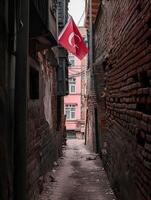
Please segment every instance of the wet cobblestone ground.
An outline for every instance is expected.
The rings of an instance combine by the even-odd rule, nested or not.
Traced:
[[[114,200],[116,199],[111,189],[105,172],[102,166],[100,159],[96,155],[89,152],[85,147],[83,140],[68,140],[67,145],[64,150],[64,154],[62,158],[58,162],[53,170],[46,175],[46,179],[43,191],[38,200]]]

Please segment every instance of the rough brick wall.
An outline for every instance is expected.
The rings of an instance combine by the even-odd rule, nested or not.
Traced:
[[[98,96],[105,91],[105,96],[103,99],[98,97],[98,110],[102,111],[99,117],[106,115],[104,126],[99,118],[100,123],[100,127],[105,126],[103,134],[105,134],[104,145],[101,146],[104,151],[102,152],[105,165],[108,175],[117,195],[123,200],[140,200],[150,200],[151,198],[151,145],[151,61],[151,2],[148,0],[111,0],[109,1],[104,1],[104,5],[100,8],[95,26],[95,64],[101,68],[96,71],[101,74],[96,79],[98,85],[104,78],[104,88],[97,88],[97,94]],[[102,104],[105,97],[105,105]],[[102,64],[104,59],[106,62]],[[102,75],[102,69],[104,72]]]
[[[27,169],[27,178],[28,184],[27,182],[27,187],[29,194],[29,199],[33,200],[38,198],[39,191],[41,192],[45,174],[53,166],[53,162],[57,159],[61,146],[60,138],[62,137],[60,133],[56,131],[57,120],[56,91],[57,93],[56,86],[56,68],[49,65],[45,57],[44,53],[41,53],[41,59],[38,69],[35,65],[35,67],[39,72],[39,79],[40,83],[39,94],[39,99],[34,100],[29,98],[28,109],[28,126],[27,147],[28,145],[27,152],[27,159],[28,157],[27,164],[28,162]],[[46,109],[47,113],[45,113],[44,106],[44,100],[46,93],[45,87],[50,89],[50,94],[48,90],[48,94],[46,104]],[[47,120],[45,115],[50,113],[50,122],[48,117]],[[33,65],[34,61],[32,64]]]

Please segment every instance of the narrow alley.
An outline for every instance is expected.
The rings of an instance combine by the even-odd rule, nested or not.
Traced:
[[[0,200],[138,200],[151,200],[151,0],[24,0],[0,0]]]
[[[72,139],[67,141],[67,146],[64,147],[63,155],[55,165],[55,168],[51,171],[47,173],[46,177],[46,181],[44,185],[44,189],[40,197],[40,200],[115,200],[114,194],[111,189],[105,172],[101,162],[97,154],[91,153],[86,148],[84,144],[84,140]]]

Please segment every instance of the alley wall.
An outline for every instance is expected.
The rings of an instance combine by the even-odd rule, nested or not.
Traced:
[[[45,50],[37,53],[38,62],[36,62],[31,58],[29,59],[30,63],[29,72],[29,86],[28,109],[28,122],[27,120],[28,125],[27,144],[27,188],[29,192],[29,198],[32,199],[38,198],[37,195],[42,191],[44,179],[44,175],[49,168],[52,168],[54,162],[58,157],[61,151],[59,153],[59,148],[61,148],[62,142],[61,129],[59,134],[57,131],[57,101],[56,78],[57,80],[56,73],[56,66],[50,66],[46,57],[46,53],[52,50]],[[33,84],[32,82],[33,76],[36,78],[36,72],[39,83],[37,85],[38,90],[37,94],[32,90]],[[33,89],[36,90],[36,88]]]
[[[60,66],[58,62],[59,58],[57,44],[57,25],[56,15],[57,9],[61,9],[61,18],[66,23],[64,15],[68,15],[64,5],[68,6],[68,1],[64,0],[58,8],[56,0],[46,1],[35,0],[27,1],[3,0],[0,3],[0,34],[1,38],[0,43],[0,200],[24,199],[37,200],[39,195],[42,191],[46,172],[53,167],[54,162],[62,154],[62,145],[65,126],[64,110],[63,106],[64,104],[63,97],[66,93],[58,94],[58,79],[65,83],[65,68],[68,65],[66,53],[63,57],[65,61],[64,66]],[[62,91],[65,91],[63,83],[62,85]],[[47,22],[51,19],[51,23]],[[58,78],[58,73],[61,77]]]
[[[148,0],[114,0],[112,1],[104,1],[100,7],[99,12],[94,27],[95,50],[94,53],[95,58],[94,67],[95,88],[97,95],[98,125],[99,127],[99,142],[101,154],[108,176],[117,196],[123,200],[150,200],[151,196],[151,183],[150,179],[151,175],[151,2]]]
[[[0,1],[0,38],[1,36],[0,43],[0,199],[6,200],[11,199],[12,199],[13,195],[13,177],[12,173],[13,169],[13,144],[12,142],[13,132],[12,128],[14,123],[12,114],[13,106],[13,101],[12,99],[14,95],[14,80],[13,71],[15,67],[14,64],[14,60],[15,56],[10,52],[13,50],[13,36],[14,30],[12,26],[12,25],[14,21],[14,14],[13,9],[14,5],[12,1],[11,5],[12,9],[10,12],[8,4],[8,0],[2,1],[4,0]],[[7,15],[9,9],[10,14],[9,18]],[[8,35],[11,35],[12,37],[8,37]]]

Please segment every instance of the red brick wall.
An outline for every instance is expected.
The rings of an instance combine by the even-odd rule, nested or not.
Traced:
[[[39,99],[34,100],[29,97],[28,106],[28,121],[27,150],[27,164],[28,162],[27,169],[27,188],[29,192],[29,197],[31,200],[37,199],[39,193],[42,189],[42,185],[44,180],[45,173],[53,167],[53,163],[57,158],[61,150],[61,145],[62,131],[56,131],[57,125],[57,97],[56,92],[57,92],[56,88],[57,84],[56,77],[56,67],[50,66],[45,57],[45,52],[41,52],[39,60],[39,64],[38,64],[32,60],[30,64],[37,70],[39,71]],[[48,93],[48,97],[46,101],[46,110],[49,115],[50,111],[50,121],[47,121],[44,109],[44,100],[46,93],[45,89],[46,85],[50,90],[52,92],[47,91]],[[47,105],[51,104],[51,107]],[[30,89],[30,83],[29,86]]]
[[[150,182],[151,174],[151,2],[148,0],[110,0],[105,2],[100,9],[95,26],[95,65],[97,73],[101,73],[96,78],[97,84],[102,83],[103,79],[104,87],[97,87],[97,96],[99,114],[100,127],[104,129],[105,139],[101,145],[104,163],[111,182],[118,196],[124,200],[135,200],[133,199],[148,200],[151,198],[151,180]],[[104,126],[101,119],[106,115]],[[101,94],[105,91],[105,97],[101,98]],[[105,105],[101,104],[105,101]],[[100,130],[100,138],[102,133]]]

